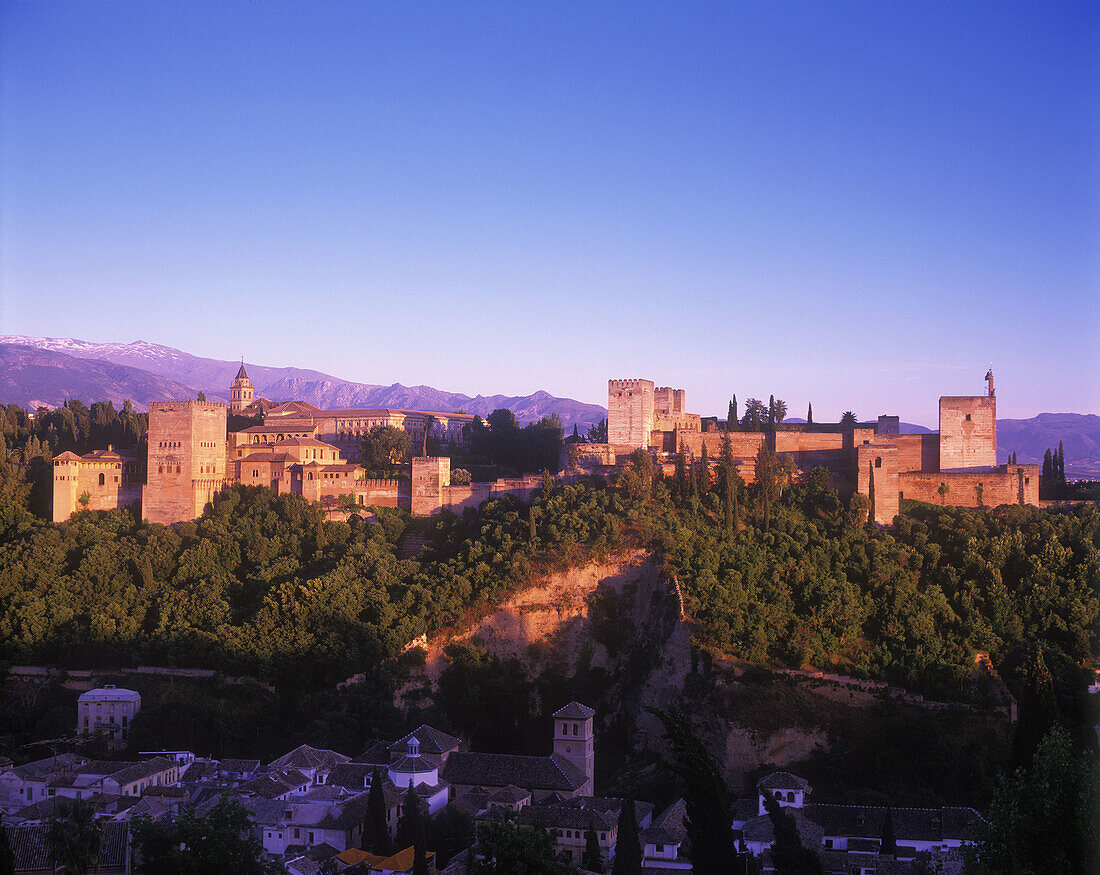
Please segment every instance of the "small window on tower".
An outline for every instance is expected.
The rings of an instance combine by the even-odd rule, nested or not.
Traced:
[[[965,415],[965,420],[967,421],[971,421],[971,413],[970,415],[969,413]]]

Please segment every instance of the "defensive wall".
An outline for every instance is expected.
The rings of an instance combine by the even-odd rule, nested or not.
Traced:
[[[1012,504],[1038,504],[1038,466],[996,466],[996,401],[990,369],[986,395],[940,397],[939,402],[939,433],[901,435],[899,416],[881,415],[874,424],[847,428],[836,425],[785,425],[756,432],[718,430],[718,420],[687,413],[685,390],[660,387],[645,379],[608,380],[609,444],[578,453],[577,469],[612,477],[636,448],[654,453],[663,471],[675,470],[673,455],[684,451],[693,464],[700,460],[704,446],[713,465],[719,459],[723,442],[727,440],[745,483],[753,482],[755,456],[762,446],[788,458],[799,473],[823,466],[844,485],[868,496],[873,491],[872,517],[879,523],[891,523],[903,497],[966,508]]]

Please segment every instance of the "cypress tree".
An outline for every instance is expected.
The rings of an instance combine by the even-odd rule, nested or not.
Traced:
[[[1050,448],[1047,448],[1043,458],[1041,477],[1041,482],[1045,485],[1049,485],[1053,483],[1054,473],[1054,466],[1052,454]]]
[[[598,840],[598,835],[594,819],[591,819],[586,834],[586,844],[580,865],[582,869],[596,873],[603,873],[603,862]]]
[[[1032,644],[1025,667],[1025,683],[1019,711],[1014,742],[1014,760],[1017,766],[1028,766],[1041,741],[1053,725],[1059,722],[1059,714],[1050,673],[1045,663],[1040,645]]]
[[[807,421],[807,425],[813,425],[812,407],[812,403],[808,404]]]
[[[727,422],[728,424],[727,430],[731,430],[738,424],[738,403],[736,394],[734,394],[730,403],[730,415]]]
[[[384,794],[382,768],[376,767],[372,775],[367,807],[367,817],[364,826],[362,843],[364,849],[383,856],[389,856],[391,851],[387,822],[387,814]]]
[[[768,416],[768,420],[770,425],[774,427],[776,423],[776,409],[774,395],[769,395]]]
[[[404,798],[397,830],[396,851],[399,852],[410,846],[415,846],[415,840],[419,824],[419,801],[411,778]]]
[[[693,871],[698,875],[725,875],[732,870],[738,858],[730,825],[732,819],[728,789],[717,762],[693,730],[685,713],[672,708],[662,711],[650,711],[662,721],[673,757],[671,767],[685,783],[685,798],[687,818],[685,823],[692,848]]]
[[[14,875],[15,867],[14,854],[9,844],[6,828],[0,823],[0,875]]]
[[[709,492],[711,486],[710,473],[710,467],[706,442],[704,441],[702,445],[701,454],[701,467],[699,481],[699,491],[703,494]]]
[[[880,846],[880,854],[896,857],[898,851],[894,826],[893,822],[892,807],[887,806]]]
[[[642,875],[642,850],[640,844],[633,798],[627,797],[620,810],[617,827],[616,854],[610,875]]]
[[[821,860],[813,849],[806,848],[802,843],[794,819],[789,812],[784,811],[771,793],[765,790],[763,797],[766,810],[772,822],[775,839],[772,849],[772,857],[777,871],[789,875],[817,875],[824,872]]]
[[[1064,449],[1062,440],[1059,440],[1058,451],[1058,468],[1057,472],[1058,482],[1062,484],[1066,483],[1064,460]]]
[[[876,522],[876,511],[875,502],[876,498],[875,489],[874,468],[873,464],[869,463],[869,484],[868,488],[869,508],[869,523],[872,524]]]

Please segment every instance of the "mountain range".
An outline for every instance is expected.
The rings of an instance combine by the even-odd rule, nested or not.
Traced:
[[[32,409],[38,406],[57,407],[68,398],[79,398],[87,404],[94,400],[112,400],[118,406],[128,397],[137,408],[145,408],[150,401],[196,396],[200,390],[211,400],[228,400],[228,389],[241,363],[200,357],[173,348],[143,341],[128,343],[97,343],[75,339],[0,335],[0,402],[15,403]],[[498,408],[512,409],[521,425],[556,413],[568,433],[576,425],[582,432],[608,415],[603,407],[553,395],[541,390],[525,396],[485,395],[470,396],[426,386],[378,385],[349,381],[311,369],[245,364],[257,394],[274,401],[304,400],[322,409],[385,408],[454,412],[459,410],[484,417]]]
[[[83,340],[0,335],[0,401],[30,408],[59,406],[70,397],[85,401],[110,400],[120,407],[126,398],[142,410],[152,401],[195,397],[200,390],[210,399],[228,400],[228,390],[241,362],[210,359],[146,341],[127,343],[96,343]],[[272,367],[247,362],[246,367],[258,395],[274,401],[300,399],[323,409],[359,408],[393,408],[451,412],[460,410],[485,417],[497,408],[511,409],[522,424],[556,412],[568,434],[575,424],[582,432],[608,415],[605,408],[538,391],[526,396],[483,395],[471,396],[426,386],[376,385],[345,380],[315,370],[292,367]],[[1063,444],[1068,478],[1100,478],[1100,417],[1093,414],[1043,413],[1029,419],[998,420],[998,461],[1005,462],[1013,451],[1020,462],[1041,463],[1045,450]],[[902,432],[913,433],[930,431],[921,425],[902,423]]]

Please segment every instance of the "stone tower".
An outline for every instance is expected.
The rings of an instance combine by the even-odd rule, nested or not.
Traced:
[[[582,771],[586,778],[586,782],[577,792],[577,796],[592,796],[594,789],[594,735],[593,724],[594,710],[574,700],[554,713],[554,754],[566,759]]]
[[[254,387],[248,376],[243,361],[230,389],[230,402],[229,409],[231,413],[239,414],[254,401]]]
[[[150,402],[149,410],[147,480],[143,494],[143,515],[151,522],[170,524],[198,517],[226,480],[226,449],[227,409],[225,403],[198,401]]]
[[[655,412],[655,387],[653,381],[638,379],[608,380],[608,442],[613,445],[628,446],[632,448],[645,448],[649,447]]]

